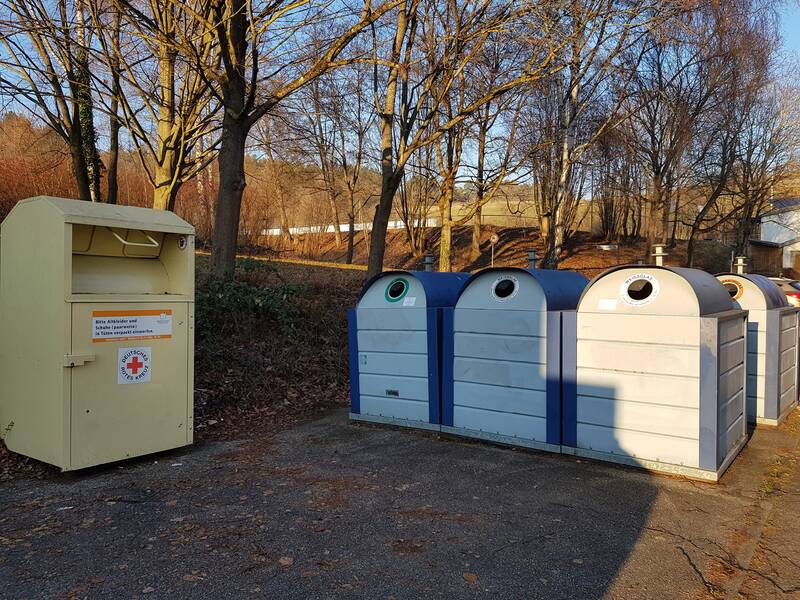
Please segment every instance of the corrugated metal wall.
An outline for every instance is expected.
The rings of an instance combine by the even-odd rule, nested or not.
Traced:
[[[700,360],[698,318],[683,316],[579,313],[577,318],[577,445],[582,448],[698,468]]]
[[[778,417],[780,417],[797,399],[797,354],[798,332],[798,312],[790,311],[780,315],[780,334],[779,393]]]
[[[542,441],[546,440],[547,386],[546,359],[547,313],[543,310],[524,310],[505,311],[456,308],[454,315],[454,394],[453,427],[463,428]]]
[[[719,321],[717,357],[718,355],[718,410],[717,419],[718,463],[721,464],[731,451],[741,440],[745,430],[745,416],[742,398],[744,394],[742,372],[745,367],[745,357],[750,360],[745,351],[746,320],[738,317]]]

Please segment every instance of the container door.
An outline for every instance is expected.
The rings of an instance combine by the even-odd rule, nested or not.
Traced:
[[[454,390],[453,427],[540,442],[547,442],[547,312],[528,310],[487,310],[465,309],[456,307],[454,314]],[[551,334],[556,337],[560,333],[556,331]]]
[[[71,468],[76,469],[178,447],[190,443],[188,402],[189,362],[189,304],[164,302],[156,304],[144,303],[72,304],[72,355],[94,357],[92,361],[71,368]]]

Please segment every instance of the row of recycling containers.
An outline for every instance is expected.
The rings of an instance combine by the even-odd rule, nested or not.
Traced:
[[[748,421],[776,425],[798,404],[798,309],[789,306],[782,291],[764,276],[740,273],[714,276],[696,269],[632,265],[612,268],[590,281],[573,271],[502,268],[490,268],[474,274],[389,271],[366,283],[356,307],[348,312],[351,383],[351,419],[431,429],[452,434],[635,465],[716,482],[748,440]]]

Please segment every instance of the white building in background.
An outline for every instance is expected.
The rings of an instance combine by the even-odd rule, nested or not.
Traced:
[[[782,265],[784,269],[791,269],[800,270],[800,197],[790,198],[777,199],[772,202],[773,210],[763,215],[761,219],[760,234],[761,241],[776,244],[782,248]]]

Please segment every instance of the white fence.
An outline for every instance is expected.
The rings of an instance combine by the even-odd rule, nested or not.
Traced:
[[[334,225],[313,225],[309,226],[293,227],[288,229],[291,235],[328,233],[334,233],[335,229]],[[270,228],[268,229],[261,229],[260,236],[277,236],[282,234],[281,228]],[[390,220],[387,228],[391,230],[402,229],[405,227],[403,220]],[[354,223],[354,231],[370,230],[373,223]],[[425,227],[434,227],[438,226],[438,220],[435,218],[428,218],[425,223]],[[341,232],[349,232],[349,225],[345,223],[339,226]]]

